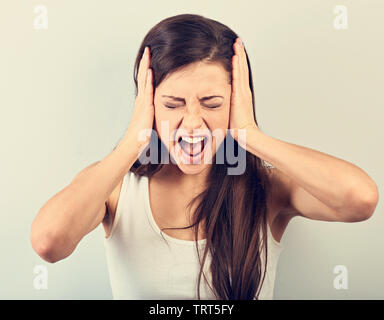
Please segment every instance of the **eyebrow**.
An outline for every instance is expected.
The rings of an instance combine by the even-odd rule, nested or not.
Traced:
[[[204,101],[219,97],[219,98],[223,98],[224,100],[224,97],[223,96],[215,95],[210,95],[212,96],[207,96],[199,99],[199,101]],[[185,103],[185,99],[180,97],[171,96],[167,95],[162,95],[162,97],[170,98],[177,101],[180,101]]]

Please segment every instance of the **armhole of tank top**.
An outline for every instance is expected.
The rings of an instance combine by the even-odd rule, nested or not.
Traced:
[[[280,251],[284,247],[280,239],[280,242],[277,241],[274,237],[272,233],[271,227],[270,226],[268,222],[267,224],[267,230],[268,236],[271,241],[275,247],[277,247]]]
[[[107,241],[108,241],[112,238],[120,217],[122,214],[121,210],[122,211],[124,210],[124,206],[125,202],[121,201],[125,198],[128,186],[129,180],[130,171],[128,171],[123,178],[123,182],[121,188],[117,205],[114,219],[112,225],[110,233],[107,239],[106,237],[103,238]]]

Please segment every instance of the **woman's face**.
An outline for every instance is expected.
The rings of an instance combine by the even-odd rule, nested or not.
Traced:
[[[168,75],[155,90],[154,102],[155,108],[155,128],[159,137],[168,150],[173,162],[177,164],[180,170],[187,174],[197,174],[211,166],[213,157],[218,148],[225,137],[229,123],[231,88],[229,81],[229,74],[220,63],[197,62],[188,65]]]

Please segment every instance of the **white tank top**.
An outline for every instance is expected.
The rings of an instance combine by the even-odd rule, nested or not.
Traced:
[[[174,238],[161,231],[154,219],[151,211],[149,199],[148,177],[137,175],[129,171],[124,177],[110,236],[104,239],[110,282],[114,299],[140,299],[176,300],[181,299],[190,300],[197,299],[197,283],[200,266],[196,250],[195,241],[183,240]],[[273,299],[273,294],[275,278],[275,274],[279,256],[283,246],[274,239],[268,226],[268,255],[267,273],[258,299]],[[200,299],[205,300],[212,300],[216,298],[202,276],[200,284]],[[209,254],[204,266],[204,273],[211,284],[211,279],[209,270],[210,260]],[[202,257],[206,240],[199,240],[199,248]],[[264,269],[264,254],[261,254],[262,260],[262,276]]]

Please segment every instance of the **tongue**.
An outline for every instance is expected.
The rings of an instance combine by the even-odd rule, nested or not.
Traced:
[[[181,139],[180,144],[181,146],[184,151],[190,155],[193,156],[201,152],[203,148],[203,142],[199,142],[191,144],[182,140]]]

